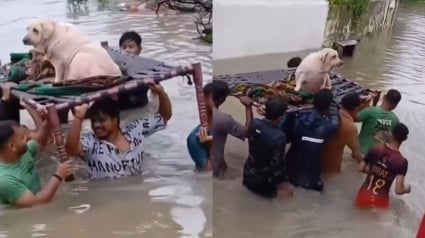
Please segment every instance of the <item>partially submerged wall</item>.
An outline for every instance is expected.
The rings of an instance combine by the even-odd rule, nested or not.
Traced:
[[[358,19],[356,18],[350,10],[345,7],[330,7],[326,25],[325,36],[326,40],[325,44],[329,43],[332,41],[344,40],[358,38],[365,34],[377,31],[379,31],[392,26],[394,21],[400,0],[374,0],[370,2],[368,11]]]
[[[213,59],[216,60],[234,58],[239,57],[298,51],[309,49],[315,49],[320,47],[324,39],[325,26],[328,12],[328,0],[214,0],[213,23],[214,32],[213,37]]]
[[[315,50],[333,41],[346,40],[360,37],[365,34],[387,28],[393,24],[400,0],[371,0],[368,11],[358,19],[354,17],[351,11],[345,7],[329,7],[327,0],[214,0],[214,13],[213,58],[219,68],[227,68],[225,64],[231,63],[231,59],[263,55],[287,53],[293,56],[292,52]]]

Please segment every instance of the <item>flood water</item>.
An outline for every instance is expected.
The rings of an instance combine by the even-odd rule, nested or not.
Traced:
[[[139,177],[103,182],[86,182],[83,170],[78,172],[78,181],[61,185],[59,194],[51,204],[37,208],[26,210],[0,209],[0,237],[22,238],[27,237],[71,238],[114,237],[209,237],[212,233],[212,220],[211,179],[208,175],[198,174],[193,171],[193,165],[186,150],[186,136],[198,120],[195,96],[193,86],[188,86],[180,77],[163,83],[173,103],[173,117],[166,130],[158,133],[146,140],[145,173]],[[108,40],[110,46],[117,46],[120,35],[127,30],[134,30],[140,33],[143,39],[143,55],[175,65],[180,64],[187,65],[193,62],[202,62],[205,81],[211,80],[210,47],[193,39],[197,36],[194,26],[194,16],[177,14],[169,11],[167,16],[156,17],[152,11],[146,10],[135,13],[121,12],[116,6],[121,1],[82,1],[72,4],[64,0],[15,1],[11,0],[0,0],[0,59],[5,63],[11,51],[20,52],[30,50],[21,43],[28,23],[34,18],[46,18],[73,23],[79,26],[95,41]],[[49,179],[54,170],[53,161],[55,157],[43,155],[36,164],[44,180]],[[126,113],[126,120],[135,119],[141,116],[140,112]],[[25,123],[32,124],[28,119]]]
[[[422,130],[421,118],[425,118],[425,84],[424,80],[425,70],[425,5],[401,5],[393,30],[363,37],[354,58],[344,58],[345,64],[339,71],[348,77],[366,86],[384,90],[395,88],[402,92],[403,98],[395,112],[410,129],[409,138],[401,150],[409,161],[407,181],[412,187],[412,193],[398,198],[392,196],[392,208],[388,211],[364,211],[354,208],[354,198],[365,176],[358,172],[348,153],[344,161],[342,174],[325,181],[326,191],[322,194],[298,189],[294,199],[279,201],[269,201],[258,197],[246,190],[241,183],[242,168],[247,154],[246,144],[230,137],[226,152],[226,159],[230,166],[230,178],[224,181],[213,180],[213,213],[214,237],[251,238],[263,237],[274,238],[341,238],[372,237],[395,238],[411,238],[415,236],[419,220],[425,210],[424,174],[425,134]],[[218,74],[244,70],[248,72],[254,69],[272,69],[283,68],[285,55],[268,55],[256,57],[238,59],[231,63],[214,62],[214,75]],[[233,114],[244,124],[244,111],[237,101],[231,99],[223,105],[223,110]]]
[[[403,100],[395,112],[411,129],[409,140],[401,149],[410,162],[407,180],[412,186],[412,193],[398,198],[393,197],[392,209],[388,211],[360,211],[353,207],[354,198],[364,176],[356,172],[355,164],[347,156],[342,174],[326,181],[326,192],[322,194],[298,190],[294,199],[282,201],[266,201],[245,190],[240,179],[241,169],[246,157],[246,148],[243,143],[230,139],[226,155],[230,168],[231,178],[224,181],[214,180],[212,188],[209,176],[193,172],[193,166],[186,151],[185,137],[198,119],[195,107],[194,90],[180,79],[171,80],[163,83],[174,103],[173,117],[167,129],[148,139],[145,174],[141,177],[104,182],[86,182],[83,170],[78,172],[79,180],[71,184],[62,185],[59,194],[52,204],[28,210],[0,209],[0,237],[51,237],[55,238],[82,237],[211,237],[250,238],[264,237],[313,238],[362,237],[413,238],[421,215],[425,209],[423,185],[425,181],[423,171],[425,167],[423,160],[425,135],[421,130],[420,119],[425,117],[425,87],[423,82],[425,49],[425,5],[403,5],[400,10],[392,30],[362,38],[354,59],[345,59],[345,66],[339,71],[366,86],[379,89],[398,88],[403,94]],[[27,22],[34,17],[43,17],[77,24],[95,41],[109,40],[110,45],[116,45],[121,32],[130,29],[140,32],[143,38],[143,55],[174,64],[186,64],[199,61],[203,63],[205,80],[211,79],[210,47],[192,39],[197,36],[194,29],[192,16],[171,14],[157,18],[150,10],[133,13],[121,12],[115,7],[120,1],[90,1],[76,5],[69,4],[65,1],[29,0],[14,1],[0,0],[0,46],[0,59],[7,60],[9,51],[23,51],[28,49],[21,44]],[[284,61],[278,55],[257,57],[257,67],[280,68]],[[38,168],[45,181],[54,171],[52,156],[43,156],[38,162]],[[241,118],[243,114],[242,108],[232,99],[222,108]],[[247,59],[240,59],[228,68],[244,65]],[[126,120],[138,117],[138,113],[126,113]]]

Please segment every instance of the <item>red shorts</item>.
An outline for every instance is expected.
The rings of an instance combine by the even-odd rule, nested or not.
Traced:
[[[383,195],[379,196],[380,195],[376,196],[366,189],[362,187],[359,191],[357,195],[356,202],[356,206],[362,208],[388,208],[389,206],[389,200],[388,196]]]
[[[419,227],[416,237],[417,238],[425,238],[425,215],[424,215],[420,224]]]

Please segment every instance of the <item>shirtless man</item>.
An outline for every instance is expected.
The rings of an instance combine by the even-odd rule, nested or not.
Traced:
[[[342,161],[345,147],[348,146],[352,153],[352,157],[356,162],[360,163],[363,159],[358,140],[358,132],[357,127],[354,122],[354,119],[361,108],[361,97],[356,93],[352,93],[344,96],[342,99],[340,104],[341,108],[339,109],[340,123],[336,132],[332,136],[324,145],[324,149],[321,156],[322,162],[322,169],[325,174],[329,175],[341,172]]]
[[[380,144],[372,148],[367,154],[362,162],[360,163],[359,170],[367,174],[367,176],[357,195],[356,203],[358,207],[370,207],[389,208],[389,191],[394,180],[396,180],[395,193],[399,195],[410,193],[411,189],[410,185],[406,185],[404,180],[408,167],[408,162],[399,151],[400,146],[407,138],[409,131],[406,125],[399,123],[393,127],[389,136],[387,144]]]

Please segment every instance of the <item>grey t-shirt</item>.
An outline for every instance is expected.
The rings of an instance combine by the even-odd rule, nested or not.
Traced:
[[[113,144],[105,140],[98,140],[93,133],[87,133],[82,135],[81,142],[84,150],[83,157],[88,166],[90,179],[113,178],[137,175],[142,173],[142,166],[144,150],[144,138],[166,127],[163,119],[159,113],[155,113],[144,118],[129,123],[121,127],[121,130],[125,137],[130,143],[130,149],[127,151],[121,151]]]
[[[213,172],[215,176],[219,176],[225,171],[227,167],[226,163],[224,159],[224,150],[226,142],[227,136],[229,134],[244,141],[245,137],[245,127],[232,118],[231,116],[220,111],[216,108],[213,109],[212,127],[211,131],[213,136],[212,149],[212,158]]]

